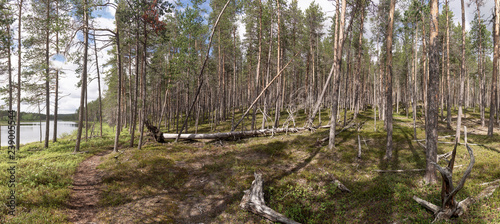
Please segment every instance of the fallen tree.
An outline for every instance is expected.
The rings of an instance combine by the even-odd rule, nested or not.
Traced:
[[[241,209],[246,210],[270,220],[274,222],[279,222],[287,224],[300,224],[293,220],[289,219],[283,215],[277,212],[265,205],[264,196],[262,186],[263,182],[262,178],[262,174],[254,173],[255,179],[252,184],[249,190],[245,190],[244,193],[245,193],[239,206]]]
[[[273,134],[278,133],[293,132],[297,132],[305,130],[304,128],[279,128],[275,129],[263,129],[247,131],[225,132],[221,133],[199,134],[181,134],[178,139],[227,139],[234,138],[251,137],[255,136]],[[163,139],[176,139],[179,134],[173,134],[163,133]]]

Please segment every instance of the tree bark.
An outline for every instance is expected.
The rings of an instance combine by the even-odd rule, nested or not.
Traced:
[[[334,84],[332,101],[332,109],[331,107],[332,112],[330,120],[329,143],[328,147],[330,150],[334,148],[335,144],[336,121],[337,117],[338,107],[338,94],[340,83],[340,66],[342,57],[342,53],[344,41],[344,30],[345,18],[346,4],[346,0],[342,0],[342,9],[340,15],[339,25],[337,37],[335,37],[334,49],[335,53],[334,61],[333,65],[335,69],[334,72]],[[339,7],[339,0],[337,0],[337,10]],[[338,10],[337,13],[338,16]]]
[[[16,150],[19,151],[20,145],[20,121],[21,113],[20,115],[21,105],[21,74],[22,76],[21,69],[21,57],[22,53],[21,49],[22,45],[21,33],[22,29],[22,10],[23,0],[20,0],[18,7],[19,7],[18,20],[18,73],[17,94],[17,102],[16,123]]]
[[[390,6],[388,27],[387,27],[386,60],[387,83],[386,84],[386,112],[387,134],[387,140],[386,151],[384,159],[390,160],[392,157],[392,153],[393,149],[392,146],[393,122],[392,91],[392,45],[393,33],[394,15],[396,0],[391,0]]]
[[[59,78],[59,69],[56,69],[55,76],[55,88],[54,107],[54,112],[53,131],[53,142],[57,142],[57,129],[58,109],[58,104]],[[59,45],[59,32],[60,31],[56,30],[56,45],[55,43],[56,49],[56,53],[58,56],[60,52]],[[56,1],[56,13],[57,19],[56,21],[57,25],[55,26],[59,26],[58,22],[59,20],[59,1]]]
[[[84,25],[83,29],[84,35],[84,51],[83,66],[83,70],[81,80],[82,78],[81,94],[79,112],[79,124],[78,126],[76,142],[74,151],[75,153],[80,151],[80,146],[83,124],[84,106],[84,102],[87,85],[87,70],[88,48],[88,17],[87,4],[87,0],[85,0],[84,3]]]
[[[114,143],[113,152],[118,152],[118,147],[119,139],[121,128],[121,122],[122,116],[121,118],[122,85],[122,60],[120,44],[120,31],[119,16],[119,12],[117,9],[115,17],[116,28],[115,39],[116,43],[117,71],[118,76],[117,99],[117,107],[116,128],[115,139]]]
[[[450,70],[450,66],[449,45],[450,41],[449,14],[449,0],[446,0],[446,59],[446,73],[447,87],[446,100],[447,106],[446,104],[447,110],[447,128],[451,130],[451,91]]]
[[[495,123],[494,117],[496,113],[497,103],[497,80],[499,68],[499,52],[500,30],[500,0],[495,0],[495,12],[493,33],[494,41],[494,49],[493,68],[492,81],[491,86],[490,109],[490,113],[488,129],[488,136],[492,137],[493,133],[494,121]]]
[[[433,184],[437,182],[436,167],[432,164],[437,162],[437,137],[438,115],[439,73],[439,57],[437,47],[438,43],[437,39],[438,33],[438,4],[437,0],[430,0],[431,17],[430,26],[430,37],[429,46],[430,50],[429,63],[429,75],[427,91],[427,102],[426,125],[426,138],[427,142],[426,149],[426,173],[424,177],[424,182]]]
[[[46,40],[45,59],[45,63],[46,69],[45,67],[46,72],[45,77],[45,82],[46,112],[46,116],[45,123],[46,121],[45,134],[45,140],[44,147],[48,149],[50,134],[49,136],[50,122],[50,88],[49,84],[50,80],[50,69],[49,50],[50,27],[51,22],[50,21],[50,0],[47,0],[46,23]]]
[[[461,48],[462,52],[461,64],[460,77],[460,84],[459,95],[458,106],[457,125],[455,139],[456,142],[460,142],[460,131],[461,127],[462,111],[462,107],[464,99],[464,93],[465,71],[465,41],[466,37],[465,26],[465,7],[464,0],[461,0],[461,4],[462,26],[462,44]]]

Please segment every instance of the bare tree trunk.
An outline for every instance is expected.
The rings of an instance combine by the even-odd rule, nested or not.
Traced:
[[[436,167],[432,164],[437,162],[437,139],[438,111],[439,71],[439,57],[437,49],[438,23],[438,4],[437,0],[431,0],[429,4],[430,4],[431,19],[430,24],[430,40],[429,45],[430,49],[429,66],[429,75],[427,92],[427,96],[426,131],[426,138],[427,142],[426,149],[426,172],[424,176],[424,182],[433,184],[437,182]]]
[[[482,41],[482,36],[481,29],[478,29],[479,35],[478,33],[479,39],[479,48],[478,53],[479,51],[478,64],[478,74],[480,77],[480,86],[479,101],[480,109],[481,127],[485,127],[485,106],[486,102],[485,97],[485,75],[483,71],[483,67],[482,63],[483,63]],[[480,11],[481,1],[476,0],[477,11],[478,19],[478,23],[480,27],[481,25],[481,15]]]
[[[358,42],[358,63],[355,80],[355,90],[354,95],[355,95],[354,99],[355,107],[354,115],[354,119],[356,119],[359,112],[360,96],[360,92],[359,94],[360,88],[360,80],[362,68],[361,59],[362,59],[361,55],[362,55],[363,34],[364,18],[365,8],[363,2],[365,1],[361,0],[360,2],[361,6],[360,21],[360,26]]]
[[[493,68],[492,81],[491,86],[490,109],[490,113],[488,129],[488,136],[493,136],[494,118],[496,113],[497,103],[497,82],[499,62],[499,52],[500,30],[500,0],[495,0],[495,12],[493,33],[494,41],[494,49]]]
[[[23,0],[20,0],[18,7],[19,7],[18,18],[18,73],[17,94],[17,102],[16,123],[16,150],[19,151],[20,143],[20,121],[21,113],[20,115],[21,105],[21,60],[22,62],[21,57],[22,53],[21,49],[22,45],[21,33],[22,27],[22,10]]]
[[[121,117],[122,85],[122,59],[120,45],[120,37],[119,16],[119,12],[118,9],[115,16],[116,30],[115,36],[116,42],[116,53],[117,61],[118,85],[117,90],[118,88],[117,97],[117,105],[116,130],[115,139],[114,143],[113,152],[118,152],[118,147],[119,139],[121,128]]]
[[[466,36],[465,29],[465,9],[464,0],[461,0],[461,4],[462,24],[462,47],[461,45],[462,53],[461,65],[460,76],[460,86],[459,95],[458,106],[457,125],[455,139],[456,142],[460,142],[460,131],[461,127],[462,109],[464,94],[465,70],[465,40]]]
[[[134,103],[132,117],[133,115],[132,121],[131,134],[130,147],[133,147],[135,135],[135,131],[137,124],[137,108],[139,83],[139,35],[139,31],[137,31],[136,34],[136,41],[135,45],[136,45],[135,66],[135,71],[134,96]]]
[[[418,100],[418,98],[417,93],[418,95],[417,86],[417,72],[418,50],[417,46],[418,34],[418,22],[416,22],[415,31],[414,46],[414,50],[413,77],[413,112],[413,123],[414,137],[415,141],[417,139],[416,122]]]
[[[83,70],[81,80],[82,78],[81,95],[80,101],[79,116],[79,122],[76,141],[75,148],[74,153],[75,151],[75,153],[80,151],[80,145],[83,125],[84,101],[87,85],[87,70],[88,48],[88,19],[87,0],[85,0],[84,3],[84,25],[83,29],[84,35],[84,49],[83,66]]]
[[[384,159],[390,160],[392,157],[392,152],[393,150],[392,145],[393,121],[392,94],[392,48],[393,30],[394,18],[395,4],[395,0],[391,0],[390,6],[388,26],[387,29],[387,41],[386,45],[387,49],[386,54],[386,70],[387,74],[386,93],[386,112],[387,134],[387,140],[386,151]]]
[[[96,44],[96,40],[94,37],[94,47],[96,60],[97,78],[98,84],[98,88],[99,100],[98,98],[99,104],[99,113],[100,131],[100,137],[102,137],[102,106],[101,97],[102,99],[101,92],[101,86],[100,73],[98,61],[97,50]],[[94,30],[94,34],[95,36],[95,32]],[[57,92],[56,93],[57,95]]]
[[[47,3],[46,20],[47,18],[46,31],[46,39],[45,60],[46,71],[45,78],[45,84],[46,106],[46,116],[45,123],[46,121],[45,134],[45,140],[44,147],[48,149],[50,134],[49,136],[50,122],[50,88],[49,84],[50,80],[49,53],[49,49],[50,27],[50,0],[48,0]]]
[[[448,4],[449,6],[449,0],[446,0],[446,51],[447,58],[446,63],[446,67],[447,87],[446,101],[447,105],[447,128],[451,130],[451,90],[450,73],[450,69],[449,48],[450,39],[449,26],[449,9]]]
[[[9,111],[12,111],[12,104],[13,98],[12,93],[13,89],[12,84],[12,75],[11,56],[11,44],[12,46],[11,40],[11,36],[10,31],[11,33],[10,24],[7,23],[7,47],[6,45],[7,50],[8,64],[7,62],[8,70],[8,82],[9,94],[8,103],[9,113],[12,113]],[[0,143],[1,145],[1,141],[0,139]],[[1,136],[1,132],[0,134]]]
[[[341,11],[339,25],[337,37],[335,37],[334,49],[335,53],[334,61],[333,66],[335,67],[334,74],[334,83],[332,103],[332,112],[330,120],[331,124],[330,126],[329,139],[329,143],[328,148],[333,149],[335,145],[336,120],[337,116],[338,108],[338,96],[340,76],[340,67],[342,55],[343,46],[344,42],[344,30],[345,18],[346,4],[346,0],[342,0],[342,9]],[[337,0],[337,7],[339,4],[339,0]],[[338,7],[337,8],[337,16],[338,14]]]
[[[59,78],[59,69],[56,69],[55,76],[55,84],[54,111],[53,131],[53,142],[57,142],[57,129],[58,109],[58,102]],[[59,47],[59,32],[60,31],[56,30],[56,53],[58,56],[60,52]],[[56,1],[56,14],[57,18],[56,22],[57,24],[59,20],[59,1]]]
[[[139,151],[142,147],[144,135],[144,123],[146,119],[146,94],[147,96],[146,89],[146,81],[147,51],[147,29],[146,24],[145,22],[143,27],[144,37],[143,47],[142,58],[143,56],[142,65],[142,84],[141,82],[142,88],[142,94],[141,96],[142,100],[142,104],[140,120],[139,119],[140,124],[139,129],[140,133],[138,147]]]

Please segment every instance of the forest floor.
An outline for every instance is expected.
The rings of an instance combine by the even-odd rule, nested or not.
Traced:
[[[254,177],[254,172],[262,172],[264,180],[264,197],[268,206],[294,220],[303,223],[430,223],[434,215],[413,201],[413,195],[439,205],[441,185],[421,185],[424,172],[380,173],[374,170],[405,170],[425,168],[425,150],[414,140],[412,119],[400,114],[394,114],[394,159],[388,162],[383,160],[386,134],[383,128],[383,121],[378,121],[375,129],[372,111],[366,111],[352,122],[364,124],[359,130],[352,128],[340,133],[336,139],[336,148],[329,151],[321,139],[328,136],[328,129],[224,141],[210,141],[206,140],[157,143],[149,139],[141,150],[128,147],[130,139],[125,130],[122,136],[120,152],[106,154],[112,150],[113,138],[112,128],[106,127],[104,138],[94,138],[83,143],[82,150],[89,153],[72,154],[74,141],[67,139],[52,144],[48,150],[43,150],[40,143],[25,145],[19,153],[19,177],[17,217],[7,216],[7,208],[0,208],[0,223],[63,223],[91,220],[96,223],[269,223],[269,221],[239,208],[244,189],[249,189]],[[488,138],[478,122],[478,114],[469,111],[464,122],[468,129],[468,142],[481,145],[472,146],[476,160],[472,172],[463,189],[458,193],[457,200],[478,195],[486,186],[480,184],[500,179],[500,132],[497,128],[492,138]],[[465,215],[451,221],[455,223],[500,223],[500,194],[499,189],[489,198],[475,203]],[[469,163],[469,156],[464,146],[459,146],[454,173],[454,181],[458,181]],[[94,208],[74,205],[76,186],[86,184],[91,188],[81,191],[97,197],[89,197]],[[441,142],[453,142],[454,131],[446,129],[445,123],[441,122],[439,132]],[[442,154],[453,150],[453,144],[439,143],[437,153]],[[425,135],[421,119],[417,124],[417,139],[424,139]],[[345,193],[336,188],[335,180],[342,182],[353,193]],[[228,131],[231,119],[217,127],[217,132]],[[295,119],[298,127],[302,126],[306,115],[298,114]],[[0,186],[0,197],[7,197],[7,186]],[[211,127],[206,125],[199,128],[198,133],[211,132]],[[358,152],[358,134],[362,147],[361,158],[357,158]],[[85,174],[89,182],[79,182],[81,174]],[[0,171],[7,168],[5,163],[1,163]],[[322,118],[327,121],[328,114],[324,111]],[[5,172],[0,172],[0,178],[7,178]],[[8,154],[3,147],[2,155]]]

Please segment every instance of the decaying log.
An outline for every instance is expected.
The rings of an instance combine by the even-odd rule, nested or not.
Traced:
[[[397,173],[412,172],[416,172],[425,171],[425,169],[409,169],[407,170],[373,170],[373,172],[384,173]]]
[[[249,137],[263,135],[278,133],[289,132],[297,132],[305,130],[304,128],[277,128],[275,129],[264,129],[248,131],[239,131],[219,133],[201,134],[181,134],[179,139],[225,139],[234,138]],[[173,139],[177,138],[178,134],[171,134],[163,133],[163,139]]]
[[[274,222],[279,222],[289,224],[300,224],[292,220],[277,212],[265,205],[264,196],[262,186],[263,182],[262,178],[262,174],[254,173],[255,179],[253,182],[250,189],[244,191],[244,195],[240,204],[240,208],[261,216]]]

